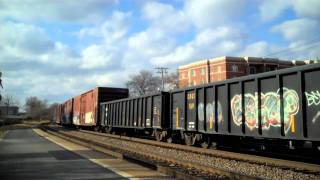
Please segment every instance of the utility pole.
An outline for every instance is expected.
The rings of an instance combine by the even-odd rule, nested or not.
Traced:
[[[164,74],[168,73],[168,71],[166,71],[170,68],[162,67],[156,67],[158,68],[154,68],[158,70],[157,73],[161,74],[162,87],[161,91],[165,90],[164,89]]]
[[[1,88],[3,88],[2,83],[2,72],[0,72],[0,84]],[[2,96],[0,92],[0,103],[2,100]],[[2,120],[3,124],[2,124],[3,126],[5,122],[3,121]],[[0,111],[0,113],[0,118],[2,115]]]
[[[0,84],[1,88],[3,88],[2,81],[2,72],[0,72]],[[0,102],[2,99],[2,95],[0,93]]]

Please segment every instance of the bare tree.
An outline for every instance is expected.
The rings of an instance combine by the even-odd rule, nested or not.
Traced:
[[[48,110],[48,104],[46,100],[42,100],[36,97],[28,97],[26,100],[25,105],[25,109],[28,116],[29,117],[33,119],[42,119],[47,117],[48,115],[47,108]]]
[[[179,81],[178,74],[177,72],[173,72],[171,73],[166,76],[165,77],[165,90],[173,90],[178,89]]]
[[[139,74],[132,76],[130,80],[126,83],[126,85],[130,92],[130,96],[138,96],[145,95],[156,92],[160,89],[161,85],[161,79],[153,74],[151,71],[145,70],[141,70],[139,73]]]
[[[58,105],[58,103],[52,103],[54,104],[50,104],[46,111],[47,117],[45,118],[52,121],[54,118],[54,116],[55,110]]]

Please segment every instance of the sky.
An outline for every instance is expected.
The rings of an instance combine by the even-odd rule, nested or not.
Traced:
[[[53,102],[62,102],[69,98],[98,86],[123,87],[130,77],[143,69],[154,71],[155,67],[163,66],[170,68],[171,72],[176,71],[178,66],[199,60],[223,56],[250,56],[273,57],[289,60],[298,59],[308,59],[320,56],[320,0],[187,0],[156,1],[138,0],[33,0],[0,0],[0,70],[3,74],[3,87],[0,93],[13,95],[23,104],[25,97],[34,96]]]

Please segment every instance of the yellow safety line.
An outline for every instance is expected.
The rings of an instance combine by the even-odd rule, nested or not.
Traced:
[[[176,111],[176,128],[180,127],[179,126],[179,109],[177,106]]]
[[[295,133],[295,125],[294,114],[291,114],[290,118],[291,116],[291,132],[294,133]]]

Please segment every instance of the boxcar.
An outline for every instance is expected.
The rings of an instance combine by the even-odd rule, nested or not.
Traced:
[[[80,126],[80,109],[81,95],[77,96],[73,98],[74,99],[73,104],[73,117],[72,121],[75,126]]]
[[[207,142],[207,139],[218,137],[223,141],[223,137],[231,136],[238,137],[249,137],[263,139],[282,139],[290,143],[295,142],[304,142],[309,141],[318,144],[320,140],[320,83],[319,79],[320,75],[320,64],[308,65],[242,77],[227,80],[200,86],[183,89],[171,92],[170,98],[171,102],[171,127],[174,132],[183,132],[182,135],[187,144],[191,145],[200,140]]]
[[[61,124],[66,125],[70,125],[72,124],[73,112],[73,100],[74,102],[73,98],[68,100],[63,104],[62,119]]]
[[[166,137],[167,137],[169,125],[169,93],[165,92],[161,92],[156,94],[134,98],[121,99],[119,100],[103,103],[100,104],[102,114],[101,115],[101,126],[106,132],[110,132],[112,129],[121,131],[140,130],[152,132],[157,139],[157,140],[161,140]]]
[[[62,114],[62,105],[60,104],[58,104],[55,109],[54,118],[56,124],[61,124]]]
[[[128,89],[120,88],[98,87],[82,94],[81,95],[81,96],[76,97],[74,101],[74,112],[75,118],[73,118],[74,122],[73,123],[77,126],[89,126],[93,127],[100,124],[99,122],[100,110],[99,105],[101,102],[105,102],[109,101],[128,97]]]

